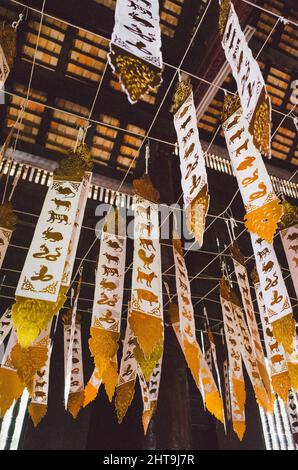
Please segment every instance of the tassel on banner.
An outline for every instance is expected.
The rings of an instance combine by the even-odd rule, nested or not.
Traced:
[[[67,409],[70,413],[74,419],[76,419],[79,412],[82,407],[83,407],[84,403],[84,390],[74,393],[70,393],[68,398]]]
[[[115,360],[111,360],[109,366],[107,367],[102,375],[102,380],[105,386],[105,388],[109,401],[112,402],[112,401],[118,381],[118,371],[117,360],[113,359]]]
[[[118,385],[116,392],[115,404],[117,415],[118,423],[121,424],[133,399],[135,391],[135,384],[136,380],[134,379],[132,380]]]
[[[237,436],[240,441],[241,443],[242,441],[246,430],[246,426],[245,421],[233,421],[233,429]]]
[[[47,406],[43,405],[44,404],[33,403],[31,402],[28,408],[28,411],[31,418],[35,427],[39,426],[38,425],[46,415],[47,413]]]
[[[289,314],[271,323],[274,335],[279,344],[282,344],[286,352],[290,355],[293,351],[293,338],[296,334],[295,323],[295,319],[293,318],[293,314]]]
[[[156,410],[157,402],[155,401],[150,403],[150,408],[149,410],[145,410],[142,415],[142,421],[144,433],[145,437],[147,434],[148,428],[151,420]]]
[[[89,380],[84,390],[84,408],[93,401],[94,401],[97,396],[100,387],[102,383],[102,380],[96,368],[95,368],[90,379]]]
[[[134,350],[134,355],[137,362],[145,378],[146,382],[149,382],[151,374],[162,356],[163,352],[163,345],[159,343],[160,344],[157,344],[150,357],[147,359],[144,354],[143,351],[137,343]]]
[[[17,343],[17,339],[16,334],[14,330],[12,330],[5,351],[1,364],[0,371],[0,417],[3,418],[7,410],[10,408],[14,401],[19,399],[22,394],[25,387],[21,381],[16,371],[13,366],[11,359],[11,352],[13,348]]]

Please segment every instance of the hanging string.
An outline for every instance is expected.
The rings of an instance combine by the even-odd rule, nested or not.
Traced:
[[[149,139],[148,140],[145,151],[145,174],[148,175],[149,162],[150,154]]]

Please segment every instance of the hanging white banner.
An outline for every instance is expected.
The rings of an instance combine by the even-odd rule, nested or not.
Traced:
[[[234,78],[237,83],[238,92],[243,110],[244,116],[249,125],[249,130],[254,141],[255,146],[266,155],[270,156],[271,111],[271,101],[266,89],[265,82],[258,64],[254,58],[243,33],[236,13],[233,4],[225,0],[221,0],[220,26],[222,34],[222,44],[226,58],[231,67]]]
[[[162,62],[161,47],[161,40],[159,10],[159,4],[158,0],[141,0],[137,1],[125,0],[118,0],[116,4],[115,15],[115,23],[110,44],[110,53],[108,56],[110,64],[113,70],[119,77],[122,87],[126,92],[131,103],[135,103],[139,98],[150,90],[160,85],[161,81]]]
[[[208,210],[209,204],[208,186],[204,155],[199,138],[196,113],[191,85],[189,85],[189,94],[179,107],[174,116],[174,121],[179,147],[179,151],[181,175],[181,181],[186,211],[187,224],[190,231],[194,235],[200,246],[202,246],[206,215]],[[183,87],[184,82],[180,82],[177,91],[179,98],[179,87]]]
[[[16,296],[26,297],[53,302],[57,301],[59,291],[62,279],[70,239],[72,234],[72,230],[75,220],[81,188],[83,183],[55,180],[49,189],[44,202],[43,206],[35,231],[22,271],[16,291]]]
[[[274,192],[270,178],[260,152],[254,145],[252,137],[249,133],[247,123],[241,109],[235,105],[237,109],[230,116],[229,109],[227,112],[227,118],[223,124],[224,133],[234,173],[236,177],[246,211],[245,220],[245,225],[250,232],[256,233],[260,237],[271,243],[278,223],[282,215],[283,210],[279,200]],[[230,100],[226,97],[225,104]]]

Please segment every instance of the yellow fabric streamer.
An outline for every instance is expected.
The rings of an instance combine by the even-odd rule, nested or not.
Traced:
[[[20,379],[26,386],[30,390],[32,387],[32,381],[36,373],[45,365],[48,355],[48,351],[46,347],[36,346],[31,346],[27,349],[23,349],[18,342],[14,347],[11,352],[11,361],[14,368],[15,368]]]
[[[199,353],[197,344],[188,342],[184,337],[183,346],[184,344],[184,352],[186,361],[188,366],[197,385],[199,384],[199,378],[200,366]]]
[[[84,403],[84,390],[79,392],[69,394],[67,406],[68,411],[70,412],[74,419],[76,419],[78,414]]]
[[[109,365],[105,370],[102,376],[102,380],[104,384],[106,392],[110,402],[111,402],[118,382],[118,372],[117,363],[114,361],[110,361]]]
[[[161,318],[148,315],[132,310],[129,317],[129,323],[132,331],[137,339],[138,343],[142,350],[146,359],[149,359],[158,345],[163,342],[163,326]]]
[[[298,364],[296,363],[287,362],[288,367],[288,371],[291,383],[291,385],[294,391],[297,392],[298,390]]]
[[[275,374],[271,376],[272,385],[273,389],[277,394],[284,402],[286,404],[288,399],[288,395],[291,388],[291,383],[288,371],[285,371],[278,374]]]
[[[246,428],[246,426],[245,421],[233,421],[233,429],[236,434],[238,437],[240,441],[242,441]]]
[[[149,382],[150,378],[151,375],[154,370],[155,367],[159,361],[163,353],[163,345],[160,343],[158,343],[153,351],[153,352],[150,357],[146,359],[142,350],[138,344],[137,343],[134,350],[134,354],[135,358],[139,365],[147,383]]]
[[[89,340],[89,347],[91,354],[94,358],[95,365],[98,371],[99,376],[102,377],[106,370],[110,365],[111,360],[116,354],[118,349],[118,345],[119,333],[102,329],[91,327],[90,332],[91,336]]]
[[[133,399],[135,391],[135,380],[133,380],[122,384],[117,387],[116,392],[115,405],[117,414],[118,422],[120,425]]]
[[[38,425],[45,416],[47,412],[47,406],[42,404],[35,403],[31,403],[28,408],[29,414],[33,422],[35,428],[36,427],[39,426]]]
[[[239,380],[234,377],[233,376],[232,381],[234,394],[236,398],[237,402],[238,405],[241,412],[242,413],[243,412],[246,400],[246,396],[245,385],[244,381]]]
[[[15,400],[19,399],[22,394],[25,387],[21,382],[16,372],[12,370],[1,367],[0,370],[0,417],[3,418],[6,412],[11,406]]]
[[[271,323],[274,335],[279,344],[282,344],[286,352],[290,354],[293,352],[293,340],[296,333],[295,326],[295,321],[292,314],[289,314]]]
[[[66,295],[67,287],[61,287],[59,293],[58,298],[56,302],[49,302],[41,300],[20,297],[16,297],[16,302],[12,307],[12,318],[14,326],[17,331],[18,338],[21,348],[28,348],[35,340],[39,335],[43,329],[45,329],[50,321],[59,311],[63,306],[66,300]]]
[[[215,391],[205,394],[205,403],[207,410],[217,418],[220,422],[224,423],[223,405],[223,401],[217,389]]]

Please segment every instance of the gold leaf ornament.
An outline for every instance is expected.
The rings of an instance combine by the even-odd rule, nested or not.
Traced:
[[[143,352],[146,359],[150,358],[154,350],[157,346],[163,342],[163,326],[161,318],[150,315],[144,314],[137,311],[130,311],[129,321],[130,327],[134,334]]]
[[[10,201],[6,203],[0,204],[0,226],[9,230],[14,230],[18,220],[13,210],[13,207]]]
[[[288,367],[288,372],[290,379],[292,388],[296,393],[298,390],[298,364],[293,362],[289,362],[287,363]]]
[[[265,240],[270,244],[272,244],[274,235],[276,231],[278,223],[283,215],[283,207],[278,198],[274,198],[273,200],[254,210],[246,213],[244,220],[245,220],[245,226],[248,230],[248,231],[256,234],[260,237]]]
[[[11,406],[15,400],[19,399],[22,394],[25,387],[20,380],[18,375],[16,371],[2,367],[0,367],[0,417],[3,418],[6,412]]]
[[[28,411],[31,418],[35,427],[39,426],[38,425],[45,416],[47,413],[47,405],[37,403],[33,403],[31,402],[28,408]]]
[[[185,358],[188,366],[191,372],[195,382],[198,386],[199,382],[200,362],[199,356],[198,345],[195,343],[191,343],[186,339],[184,339],[183,343]]]
[[[233,391],[239,408],[241,412],[243,412],[246,400],[246,396],[245,385],[244,381],[240,380],[239,380],[235,377],[232,378]]]
[[[206,216],[208,211],[210,199],[208,192],[208,187],[206,183],[199,193],[186,208],[186,221],[188,230],[193,234],[200,247],[201,247],[203,243],[203,239],[205,228]]]
[[[47,347],[34,346],[24,349],[17,343],[13,348],[11,352],[11,357],[12,365],[16,370],[21,382],[25,384],[27,388],[31,388],[34,375],[44,366],[47,360],[48,352]]]
[[[273,389],[277,394],[284,402],[286,404],[288,399],[288,395],[291,388],[291,382],[288,371],[285,371],[280,373],[272,375],[271,377],[272,387]]]
[[[244,440],[243,439],[244,434],[246,430],[246,426],[245,421],[233,421],[233,429],[240,441]]]
[[[102,376],[102,380],[104,384],[107,395],[110,402],[112,401],[118,381],[118,371],[117,364],[114,360],[110,362],[108,366],[105,370]]]
[[[105,372],[106,368],[110,366],[111,359],[117,354],[118,346],[119,332],[113,332],[97,328],[91,327],[90,332],[91,336],[89,340],[89,346],[90,352],[94,359],[95,365],[98,371],[99,376],[102,377]]]
[[[145,436],[147,433],[149,425],[154,413],[155,413],[157,405],[157,403],[156,401],[152,401],[150,404],[150,408],[149,410],[145,410],[142,415],[142,422]]]
[[[67,157],[62,159],[58,167],[54,172],[54,180],[73,181],[81,182],[83,178],[86,171],[91,171],[93,166],[90,151],[86,144],[82,143],[74,150],[70,150]]]
[[[293,350],[293,340],[296,333],[295,325],[295,321],[292,313],[291,313],[271,323],[274,335],[278,343],[282,345],[288,354],[292,354]]]
[[[162,82],[161,73],[161,69],[158,68],[121,49],[114,45],[111,45],[111,50],[109,57],[113,70],[119,79],[122,86],[127,93],[132,104],[136,103],[140,98],[151,90],[153,90],[159,86]]]
[[[120,425],[122,421],[126,414],[128,409],[132,402],[134,396],[135,390],[135,379],[130,381],[122,384],[117,387],[116,392],[115,404],[117,415],[118,422]]]
[[[138,344],[137,343],[134,350],[134,354],[135,358],[139,365],[147,383],[150,381],[150,377],[155,367],[159,361],[163,353],[163,345],[162,343],[158,343],[154,349],[151,355],[148,359],[146,359],[142,350]]]
[[[214,390],[214,391],[205,395],[205,403],[206,407],[210,413],[214,415],[216,419],[217,419],[221,422],[224,423],[223,404],[223,402],[218,390]]]
[[[16,55],[16,39],[17,41],[16,33],[16,29],[14,28],[9,24],[2,24],[0,28],[0,45],[2,46],[8,66],[11,68],[13,64],[14,59]]]
[[[69,394],[68,399],[67,408],[68,410],[71,414],[74,419],[76,419],[78,414],[84,403],[84,390],[78,392],[72,393]]]
[[[222,0],[220,1],[219,20],[219,29],[221,36],[223,36],[228,18],[228,17],[230,10],[231,4],[231,0]]]
[[[66,295],[67,287],[61,287],[59,292],[57,302],[49,302],[47,301],[22,297],[16,297],[16,303],[12,305],[12,318],[14,327],[17,331],[18,340],[22,348],[28,348],[35,340],[39,335],[43,329],[45,329],[50,321],[59,311],[63,306],[66,300]]]
[[[254,145],[265,155],[270,156],[270,140],[269,138],[271,130],[271,109],[270,98],[267,93],[264,86],[258,101],[256,108],[249,125],[249,130],[253,138]]]

